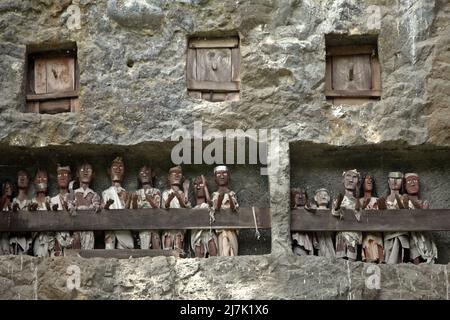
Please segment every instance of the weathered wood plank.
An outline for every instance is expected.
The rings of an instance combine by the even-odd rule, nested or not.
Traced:
[[[378,57],[374,56],[376,57],[371,57],[372,80],[372,89],[375,90],[380,90],[381,92],[381,70],[380,63]]]
[[[98,214],[90,210],[78,211],[76,216],[72,217],[68,212],[39,211],[31,212],[24,211],[0,213],[0,231],[66,231],[101,230],[150,230],[173,229],[210,229],[208,209],[138,209],[134,210],[128,209],[120,210],[104,210]],[[252,208],[240,208],[237,214],[228,209],[215,213],[216,221],[212,224],[212,228],[238,229],[249,228],[254,228]],[[270,208],[254,208],[257,219],[258,228],[271,228]]]
[[[197,66],[196,73],[197,71],[197,76],[196,80],[202,81],[225,82],[223,83],[229,82],[233,79],[231,77],[232,71],[231,60],[231,50],[226,48],[224,49],[197,49]]]
[[[175,250],[148,249],[123,249],[109,250],[103,249],[85,250],[65,249],[65,256],[80,256],[84,258],[106,258],[127,259],[131,257],[133,258],[146,257],[166,256],[170,256],[179,257],[179,252]]]
[[[333,90],[355,90],[359,91],[372,89],[372,85],[371,64],[369,55],[353,55],[351,56],[340,56],[332,57],[333,62],[332,63],[332,86]]]
[[[74,57],[62,57],[58,58],[48,59],[46,64],[47,68],[47,93],[54,93],[67,91],[71,91],[75,90],[74,82],[75,83],[74,61]]]
[[[79,92],[80,91],[76,90],[74,91],[70,91],[53,93],[45,94],[29,94],[25,97],[29,101],[35,101],[50,100],[64,98],[72,98],[77,97],[79,96]]]
[[[360,211],[361,215],[360,220],[358,222],[352,210],[345,210],[343,220],[331,215],[330,210],[317,210],[314,214],[301,208],[301,210],[291,210],[291,230],[294,231],[437,231],[450,230],[450,209],[407,210],[366,210]]]
[[[37,94],[43,94],[47,93],[47,78],[46,63],[47,65],[46,59],[36,59],[34,63],[34,92]]]
[[[338,98],[334,97],[333,99],[333,103],[339,105],[361,105],[369,101],[372,101],[372,99],[368,98],[358,98],[360,97],[354,98],[346,98],[348,97],[342,98]]]
[[[39,112],[41,113],[54,114],[64,112],[69,112],[71,109],[71,103],[70,99],[61,99],[59,100],[54,100],[44,101],[40,102],[39,107]]]
[[[192,90],[209,91],[221,91],[225,92],[232,91],[239,91],[240,87],[240,82],[236,81],[225,82],[203,81],[192,80],[188,80],[188,89]]]
[[[381,91],[379,90],[332,90],[330,91],[326,90],[325,93],[327,97],[380,97],[381,95]]]
[[[189,48],[231,48],[236,47],[239,45],[239,41],[237,37],[231,37],[229,38],[221,38],[199,39],[191,39],[189,42]]]
[[[41,103],[34,101],[29,101],[31,102],[27,102],[26,107],[26,112],[33,113],[39,113],[39,104]]]
[[[234,81],[240,81],[240,52],[239,48],[233,48],[231,51],[231,63],[232,71],[231,80]]]
[[[197,67],[196,50],[194,49],[188,49],[187,52],[187,57],[186,74],[187,80],[196,80],[197,78]]]
[[[332,57],[326,57],[326,69],[325,86],[325,90],[328,91],[332,91]]]
[[[375,50],[375,46],[373,45],[357,45],[353,46],[331,46],[327,48],[327,55],[331,56],[348,55],[370,54],[372,54],[373,50]]]
[[[74,98],[70,99],[70,111],[73,112],[79,112],[80,110],[80,103],[78,98]]]

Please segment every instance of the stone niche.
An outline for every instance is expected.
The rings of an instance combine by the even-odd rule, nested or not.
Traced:
[[[56,167],[58,163],[62,165],[70,165],[73,175],[78,165],[86,161],[92,164],[95,173],[95,177],[91,188],[99,194],[111,185],[107,171],[114,157],[122,156],[125,166],[125,180],[123,185],[126,190],[132,192],[137,190],[137,179],[138,171],[145,163],[155,169],[156,175],[155,187],[163,191],[167,186],[167,174],[169,169],[175,165],[171,162],[171,150],[174,145],[171,141],[163,143],[147,143],[134,146],[108,146],[92,145],[52,146],[41,148],[29,148],[2,146],[2,158],[0,162],[0,180],[9,179],[16,182],[16,172],[22,169],[26,170],[30,176],[30,185],[29,196],[33,195],[32,181],[37,168],[43,168],[47,170],[49,178],[49,195],[53,196],[59,192],[56,183]],[[260,167],[256,165],[231,165],[231,187],[236,193],[241,207],[269,207],[269,190],[267,176],[260,175]],[[239,255],[252,255],[271,254],[271,229],[260,229],[261,236],[258,241],[255,236],[255,229],[242,229],[239,233]],[[191,203],[195,203],[192,187],[193,180],[196,176],[204,174],[208,182],[210,193],[216,190],[213,173],[214,165],[182,165],[183,175],[190,180],[191,191],[189,198]],[[99,230],[96,234],[96,249],[104,248],[103,232]],[[185,241],[185,250],[190,250],[189,234]]]
[[[352,147],[339,147],[327,145],[300,143],[292,143],[290,147],[291,175],[291,187],[302,187],[306,189],[309,198],[312,198],[315,190],[321,188],[327,188],[330,192],[333,199],[341,192],[343,193],[342,176],[343,171],[356,168],[360,173],[369,172],[375,177],[378,196],[386,196],[388,192],[387,176],[390,171],[415,172],[420,175],[420,198],[429,200],[432,209],[450,209],[450,148],[444,147],[440,148],[428,146],[421,146],[413,147],[383,144],[379,145]],[[432,232],[438,249],[438,263],[447,264],[450,260],[450,231]]]
[[[240,81],[240,48],[238,35],[231,37],[193,37],[188,40],[187,59],[187,68],[186,73],[188,93],[191,97],[215,102],[231,100],[229,101],[235,101],[239,100]]]
[[[325,94],[328,100],[335,104],[361,104],[374,99],[379,99],[381,96],[381,69],[378,54],[378,35],[366,35],[350,36],[339,34],[329,34],[325,36],[326,54]]]

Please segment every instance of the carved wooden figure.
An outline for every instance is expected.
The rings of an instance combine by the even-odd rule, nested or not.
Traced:
[[[401,232],[384,232],[384,239],[385,261],[388,264],[393,264],[407,262],[408,258],[408,250],[410,249],[409,232],[399,231]],[[402,188],[403,174],[400,172],[390,172],[388,176],[388,183],[390,192],[386,199],[386,205],[387,209],[404,209],[400,194]]]
[[[38,169],[35,176],[34,183],[35,193],[35,197],[31,201],[30,207],[30,211],[39,211],[44,210],[51,211],[50,202],[50,198],[47,194],[48,190],[48,176],[46,171],[42,169]],[[49,256],[54,255],[55,243],[55,232],[40,232],[33,234],[33,255],[40,257],[45,257]]]
[[[168,180],[170,188],[164,191],[162,195],[162,201],[164,208],[187,208],[191,206],[188,200],[189,188],[189,180],[183,177],[181,166],[177,166],[170,169],[169,172]],[[184,242],[185,230],[164,230],[162,233],[162,245],[164,250],[176,249],[183,252]],[[183,181],[183,190],[180,189]]]
[[[218,243],[217,236],[214,230],[210,229],[210,230],[203,229],[195,230],[195,229],[191,231],[191,247],[195,254],[195,257],[217,256],[218,252]],[[196,205],[193,209],[202,208],[208,209],[215,211],[212,207],[213,204],[210,195],[205,177],[202,175],[197,177],[196,177],[193,183],[194,187],[194,191],[196,199]]]
[[[351,170],[348,170],[343,173],[343,183],[345,190],[345,194],[334,201],[333,206],[332,214],[335,214],[340,208],[347,209],[359,210],[360,205],[358,199],[360,176],[359,172],[355,169]],[[341,258],[346,258],[349,260],[356,261],[358,253],[358,246],[362,244],[362,233],[353,231],[349,232],[345,231],[336,233],[336,257]],[[356,219],[359,219],[359,214],[355,212]]]
[[[383,238],[381,232],[363,232],[362,247],[362,260],[366,262],[372,262],[383,263],[384,261],[384,257]],[[369,174],[363,174],[361,181],[360,193],[363,197],[359,199],[362,210],[378,210],[378,200],[376,190],[376,184],[375,180],[373,176]]]
[[[13,211],[15,212],[18,210],[24,211],[28,211],[31,204],[31,199],[28,198],[29,178],[27,171],[20,170],[17,174],[17,181],[18,195],[13,200]],[[32,244],[32,238],[30,233],[26,232],[11,232],[10,235],[10,252],[16,255],[27,254]]]
[[[215,181],[218,187],[218,190],[212,194],[213,207],[215,211],[220,211],[220,209],[230,209],[234,211],[237,211],[239,207],[235,192],[229,189],[230,177],[229,169],[226,166],[222,165],[215,167],[214,171]],[[238,255],[238,230],[226,229],[216,230],[218,236],[219,252],[219,256],[234,256]]]
[[[300,256],[305,255],[314,255],[314,248],[313,239],[314,237],[312,233],[302,232],[294,232],[292,235],[293,245],[293,249],[294,253]],[[291,188],[291,209],[300,209],[304,208],[307,203],[307,195],[305,190],[301,188]]]
[[[335,258],[335,250],[333,242],[333,232],[315,232],[314,246],[318,251],[318,256],[322,256],[330,258]],[[318,210],[322,210],[329,209],[331,198],[330,194],[328,190],[324,188],[319,188],[321,189],[316,190],[314,195],[315,207]]]
[[[161,204],[161,194],[159,190],[153,187],[153,181],[155,177],[154,171],[148,166],[144,166],[139,170],[138,177],[138,186],[139,188],[133,196],[132,201],[132,208],[136,209],[137,208],[160,208]],[[161,241],[159,231],[155,230],[149,231],[151,230],[145,231],[144,230],[139,232],[140,244],[141,249],[149,249],[150,247],[153,249],[161,249]]]
[[[410,232],[410,258],[416,265],[422,262],[431,263],[435,263],[438,256],[437,248],[434,242],[432,234],[429,232]],[[419,199],[420,187],[420,180],[417,173],[405,173],[405,179],[404,181],[406,193],[403,197],[404,207],[411,209],[430,209],[429,201]]]
[[[12,203],[14,196],[14,188],[13,184],[10,180],[6,180],[1,184],[0,205],[0,215],[2,211],[12,211]],[[9,232],[0,232],[0,255],[7,255],[11,253],[10,251]]]
[[[103,207],[108,210],[111,209],[124,209],[130,207],[131,199],[130,195],[122,186],[122,182],[124,177],[125,169],[123,160],[119,157],[113,160],[108,172],[112,185],[107,189],[102,192]],[[130,231],[124,230],[119,230],[115,231],[105,231],[105,249],[134,249],[134,240]]]
[[[95,191],[90,188],[91,183],[95,176],[92,166],[88,163],[85,163],[78,167],[76,176],[77,180],[76,188],[69,193],[68,197],[68,208],[72,215],[76,215],[76,211],[81,210],[93,210],[98,213],[101,209],[101,200],[99,195]],[[77,231],[73,232],[72,239],[73,239],[72,246],[73,249],[85,249],[87,250],[94,249],[95,245],[94,231]]]
[[[57,182],[59,190],[59,193],[50,199],[51,207],[53,211],[57,211],[68,210],[67,199],[69,184],[71,177],[71,171],[69,166],[60,166],[58,163],[57,170]],[[72,242],[72,238],[69,232],[65,231],[56,232],[55,237],[55,242],[53,256],[60,256],[64,254],[65,249],[71,246]]]

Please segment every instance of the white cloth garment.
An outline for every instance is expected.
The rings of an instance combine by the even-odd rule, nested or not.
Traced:
[[[134,241],[131,232],[126,230],[120,230],[116,231],[105,231],[105,249],[115,249],[116,246],[118,250],[119,249],[134,249]],[[110,199],[114,200],[114,203],[108,208],[113,210],[116,209],[124,209],[125,205],[120,198],[119,195],[120,192],[125,192],[125,189],[121,187],[112,186],[102,192],[103,203],[106,203]]]

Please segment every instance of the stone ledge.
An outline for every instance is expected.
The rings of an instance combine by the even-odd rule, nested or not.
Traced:
[[[73,257],[43,258],[11,256],[0,256],[0,299],[7,299],[340,299],[449,299],[449,278],[448,273],[449,265],[377,265],[328,259],[320,257],[299,257],[291,255],[277,255],[245,256],[223,258],[195,259],[177,259],[173,257],[149,257],[125,260],[96,258],[88,259]],[[67,283],[76,285],[76,276],[78,269],[80,276],[80,286],[78,290],[68,290]]]

